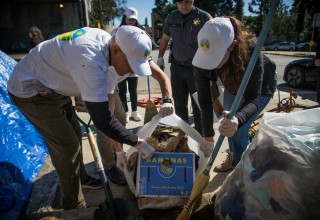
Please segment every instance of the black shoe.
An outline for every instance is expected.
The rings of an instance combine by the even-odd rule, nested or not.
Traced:
[[[82,188],[93,189],[100,189],[102,187],[102,183],[101,179],[97,179],[93,177],[89,176],[88,177],[88,178],[86,182],[84,183],[82,183]]]
[[[126,180],[124,174],[117,166],[114,166],[110,169],[105,171],[106,174],[108,178],[112,183],[120,185],[126,185]]]

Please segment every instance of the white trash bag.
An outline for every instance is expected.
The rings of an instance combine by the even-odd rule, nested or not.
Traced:
[[[253,140],[244,153],[239,163],[233,172],[228,175],[216,197],[215,206],[215,216],[219,219],[300,219],[320,219],[320,108],[289,113],[265,113],[259,124],[259,129]]]

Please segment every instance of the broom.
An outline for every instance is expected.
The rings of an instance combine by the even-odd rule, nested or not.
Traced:
[[[279,0],[275,0],[271,2],[271,7],[260,35],[256,46],[251,57],[247,68],[234,101],[231,107],[230,112],[226,118],[231,119],[234,115],[239,106],[242,97],[251,75],[258,56],[266,37],[271,25]],[[184,220],[189,219],[192,214],[193,210],[194,204],[199,195],[202,195],[203,190],[207,187],[210,177],[210,172],[211,168],[223,141],[224,137],[223,135],[220,135],[217,142],[215,147],[212,152],[211,156],[204,171],[196,177],[192,191],[190,196],[184,208],[176,220]]]
[[[145,124],[152,120],[153,117],[158,114],[158,113],[155,103],[151,100],[150,91],[150,87],[149,76],[147,76],[148,90],[148,94],[149,98],[146,105],[146,108],[144,120],[144,124]]]

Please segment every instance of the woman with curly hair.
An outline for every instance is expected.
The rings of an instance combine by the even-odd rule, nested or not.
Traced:
[[[244,75],[246,69],[248,65],[256,40],[255,36],[245,29],[244,25],[234,17],[218,17],[208,21],[199,32],[198,37],[198,49],[192,63],[195,67],[195,77],[204,130],[204,136],[207,141],[213,141],[214,136],[213,121],[214,102],[220,94],[216,82],[219,77],[224,87],[222,120],[220,120],[219,130],[220,134],[228,137],[229,147],[227,158],[223,163],[215,167],[214,170],[220,172],[224,172],[234,168],[240,160],[242,154],[250,142],[249,135],[249,129],[252,123],[263,110],[272,98],[277,85],[276,66],[268,57],[260,53],[255,65],[239,106],[234,117],[230,120],[225,117],[229,112]]]

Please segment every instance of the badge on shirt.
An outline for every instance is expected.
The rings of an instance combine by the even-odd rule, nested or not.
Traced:
[[[199,18],[195,18],[193,21],[193,25],[197,26],[201,24],[201,22]]]
[[[58,36],[59,40],[64,41],[69,41],[74,39],[85,34],[87,32],[83,29],[77,29],[79,30],[72,31],[62,34],[61,34]]]

